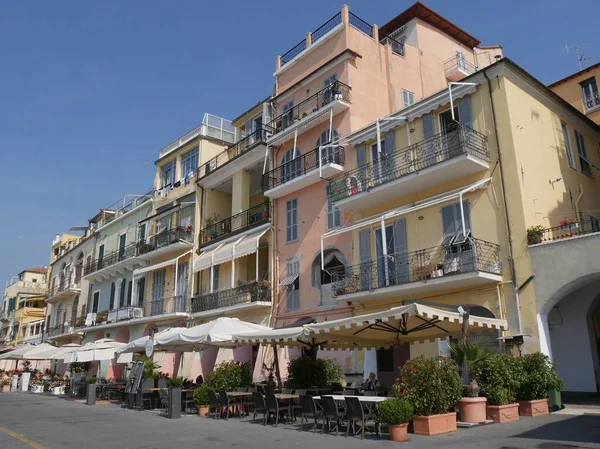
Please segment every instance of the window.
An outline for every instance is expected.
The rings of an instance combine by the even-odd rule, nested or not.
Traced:
[[[563,133],[564,143],[566,151],[568,163],[570,167],[575,168],[575,163],[573,154],[570,140],[568,127],[566,123],[562,122],[561,124]]]
[[[173,161],[162,167],[161,174],[161,184],[160,188],[162,188],[173,185],[175,176],[175,161]]]
[[[104,249],[105,248],[104,244],[103,244],[99,246],[98,251],[97,269],[99,270],[103,267]]]
[[[406,107],[413,104],[415,101],[414,94],[413,92],[402,89],[402,101],[403,107]]]
[[[587,155],[585,147],[585,141],[584,136],[579,133],[580,132],[575,131],[576,142],[577,144],[581,169],[581,172],[591,177],[591,166],[587,159]]]
[[[97,313],[98,311],[100,295],[100,292],[98,291],[94,292],[93,294],[92,313]]]
[[[137,301],[138,301],[137,305],[140,306],[144,303],[145,293],[145,281],[146,281],[145,277],[141,278],[137,281],[137,290],[136,288],[137,294]]]
[[[339,163],[339,135],[337,130],[333,129],[332,133],[332,138],[330,138],[330,133],[328,128],[320,136],[317,140],[316,144],[316,148],[327,145],[326,147],[321,150],[321,154],[322,164],[331,163]]]
[[[467,231],[467,236],[463,235],[463,230],[460,203],[456,203],[446,206],[441,209],[443,226],[443,232],[444,238],[441,246],[447,246],[464,242],[471,232],[470,211],[470,203],[467,201],[463,201],[463,206],[465,221],[465,227]]]
[[[326,200],[327,222],[327,230],[329,230],[341,226],[341,212],[339,208],[332,203],[331,198],[330,191],[330,187],[328,184],[326,187]]]
[[[391,46],[392,52],[396,54],[401,56],[405,56],[405,46],[406,36],[403,36],[396,39],[389,37],[388,38],[391,43]]]
[[[299,261],[293,261],[287,263],[287,276],[283,282],[287,289],[287,310],[293,310],[300,308],[299,287]]]
[[[293,112],[294,102],[292,101],[287,103],[286,103],[283,108],[283,114],[281,120],[281,129],[284,129],[290,126],[293,122]]]
[[[132,281],[129,281],[128,284],[127,303],[128,306],[131,306],[132,302],[132,291],[133,285]]]
[[[286,243],[294,242],[298,240],[298,214],[297,199],[293,199],[286,202]]]
[[[126,283],[126,279],[121,279],[121,281],[119,287],[119,308],[123,308],[125,305],[125,297]]]
[[[184,155],[183,156],[181,162],[181,174],[182,178],[188,178],[194,176],[198,166],[198,148],[195,148]]]
[[[282,184],[288,182],[301,174],[301,165],[300,152],[298,148],[296,148],[296,156],[294,159],[294,148],[287,150],[282,159],[280,170],[281,182]]]
[[[213,272],[212,291],[218,291],[219,287],[219,265],[216,265],[212,267]]]
[[[333,99],[334,94],[333,90],[334,84],[337,80],[337,74],[334,74],[324,79],[324,83],[323,85],[325,90],[324,93],[324,101],[327,103],[331,102],[334,98]]]
[[[585,110],[589,111],[596,108],[600,106],[600,97],[598,93],[598,89],[595,77],[592,77],[580,83],[582,91],[582,96],[584,104]]]
[[[109,306],[109,310],[113,310],[114,309],[115,291],[116,287],[115,286],[115,282],[111,283],[110,297]]]

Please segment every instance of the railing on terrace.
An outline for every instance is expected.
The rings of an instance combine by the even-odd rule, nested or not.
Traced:
[[[189,227],[178,227],[173,229],[167,230],[152,236],[143,241],[139,241],[137,244],[138,255],[142,255],[179,242],[182,240],[193,244],[193,229],[190,225]]]
[[[48,289],[47,294],[48,298],[51,298],[65,291],[70,290],[79,289],[80,287],[79,283],[71,279],[67,279],[52,288]]]
[[[268,201],[235,215],[205,227],[200,232],[199,240],[201,246],[211,243],[268,222],[270,217],[270,205]]]
[[[210,174],[227,163],[232,161],[260,144],[264,144],[268,135],[273,133],[268,125],[263,125],[261,128],[246,136],[198,168],[197,173],[198,180]]]
[[[336,81],[289,110],[284,112],[272,120],[268,125],[274,135],[292,126],[296,122],[324,107],[335,100],[342,100],[346,102],[351,102],[350,87],[340,81]]]
[[[136,207],[152,199],[154,195],[154,189],[151,189],[144,194],[129,194],[125,195],[115,203],[109,206],[106,210],[111,211],[115,211],[115,214],[103,220],[97,225],[100,227],[107,224],[117,218],[125,214]]]
[[[500,245],[473,238],[469,238],[462,243],[445,246],[440,246],[416,251],[388,255],[387,265],[383,257],[361,263],[347,268],[343,277],[338,274],[333,274],[336,295],[343,295],[418,282],[432,279],[472,272],[483,272],[501,275]],[[386,280],[386,264],[388,276]]]
[[[342,23],[342,16],[340,11],[310,34],[311,36],[312,45],[333,29],[338,25]]]
[[[84,275],[88,275],[97,271],[111,266],[115,264],[128,259],[137,255],[137,249],[140,244],[138,243],[133,243],[114,251],[113,251],[106,255],[101,259],[96,259],[90,264],[85,266],[84,271]]]
[[[344,148],[340,146],[335,147],[317,148],[307,153],[300,155],[293,160],[279,166],[263,175],[262,182],[263,191],[267,191],[291,181],[300,176],[319,168],[319,162],[323,165],[333,163],[343,166],[345,163],[345,153]],[[319,153],[321,157],[319,160]]]
[[[568,219],[562,222],[559,226],[547,228],[540,228],[542,227],[528,229],[528,244],[533,245],[545,242],[555,241],[567,239],[578,236],[600,232],[600,220],[595,218],[579,221],[572,221]]]
[[[45,332],[45,333],[48,337],[52,337],[63,334],[71,332],[73,328],[72,326],[67,324],[62,324],[64,325],[59,325],[51,327],[48,328]]]
[[[458,53],[453,56],[445,61],[444,62],[444,67],[445,77],[459,70],[464,73],[471,74],[475,72],[476,68],[473,64],[466,60],[466,58],[462,53]]]
[[[405,56],[405,44],[404,39],[403,37],[401,41],[395,39],[388,36],[381,40],[380,43],[383,45],[390,44],[392,52],[396,54],[401,56]]]
[[[486,136],[465,125],[455,122],[443,132],[399,150],[387,153],[382,153],[378,161],[368,163],[346,173],[330,182],[330,199],[335,202],[363,193],[370,189],[393,181],[460,156],[467,155],[475,156],[489,163],[489,153]]]
[[[600,108],[600,96],[598,92],[594,92],[591,96],[590,94],[585,95],[584,99],[585,112],[589,112],[598,108]]]
[[[349,21],[350,25],[354,27],[368,36],[373,37],[373,26],[359,17],[353,13],[349,11]]]
[[[191,301],[191,307],[190,312],[195,313],[243,304],[259,301],[271,302],[271,285],[267,282],[251,282],[230,289],[209,293],[205,293],[194,296]]]

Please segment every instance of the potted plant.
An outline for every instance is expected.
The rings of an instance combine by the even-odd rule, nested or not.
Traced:
[[[413,428],[415,434],[424,435],[434,435],[457,431],[457,426],[454,405],[461,396],[462,388],[461,380],[456,363],[451,359],[440,357],[427,358],[420,356],[405,363],[401,369],[400,385],[396,386],[396,391],[402,392],[414,408]]]
[[[170,419],[176,419],[181,417],[181,388],[184,382],[184,377],[174,377],[172,378],[167,378],[168,392],[168,396],[167,417]]]
[[[464,396],[458,401],[460,421],[471,423],[484,423],[486,420],[486,408],[487,398],[479,396],[480,389],[475,372],[477,365],[482,362],[494,353],[490,342],[484,339],[475,337],[476,338],[470,338],[462,342],[452,341],[449,346],[451,356],[463,370],[463,382],[466,381],[466,385],[464,385]]]
[[[493,354],[477,365],[474,370],[476,375],[481,389],[481,393],[487,398],[487,404],[486,412],[487,418],[499,423],[514,421],[519,419],[519,404],[515,402],[517,392],[520,386],[522,379],[522,367],[518,360],[513,356],[504,354]]]
[[[108,319],[108,310],[103,310],[105,311],[98,312],[96,316],[96,322],[99,323],[106,323]]]
[[[339,86],[339,82],[337,81],[335,81],[332,86],[333,96],[334,96],[334,100],[342,100],[343,98],[343,96]]]
[[[299,116],[295,115],[293,118],[294,123],[295,122],[299,121]]]
[[[390,398],[379,403],[377,409],[377,420],[381,423],[387,424],[389,431],[389,440],[398,442],[407,441],[408,438],[407,433],[408,424],[413,415],[413,407],[407,400],[401,397]]]
[[[542,242],[544,232],[545,228],[544,227],[540,225],[535,225],[537,226],[532,226],[528,228],[527,229],[527,240],[529,245],[537,244]]]
[[[31,388],[31,392],[39,394],[44,392],[45,383],[41,376],[38,375],[32,382]]]
[[[21,391],[28,391],[31,377],[31,362],[28,360],[23,360],[22,363],[21,386]]]
[[[0,381],[0,385],[2,386],[2,392],[5,393],[9,393],[10,391],[10,381],[8,378],[4,378]]]
[[[308,114],[306,111],[302,113],[302,118],[305,118]]]
[[[97,378],[94,376],[87,378],[87,386],[86,405],[95,405],[96,397],[96,390]]]
[[[519,360],[523,370],[523,378],[518,391],[517,396],[519,404],[519,408],[521,416],[536,416],[549,414],[548,402],[548,398],[550,391],[561,391],[563,384],[562,380],[557,373],[554,364],[547,355],[539,352],[525,355]]]
[[[194,402],[198,409],[198,413],[200,417],[204,417],[209,414],[210,408],[209,391],[216,391],[212,387],[206,384],[202,384],[194,391],[193,396]]]

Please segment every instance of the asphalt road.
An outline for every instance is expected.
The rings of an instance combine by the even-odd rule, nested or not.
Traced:
[[[91,406],[50,396],[43,396],[26,393],[0,394],[0,449],[99,449],[116,448],[125,449],[176,448],[195,448],[292,449],[323,448],[342,449],[391,447],[392,443],[385,438],[368,437],[364,442],[357,438],[299,431],[297,425],[262,426],[247,419],[214,420],[190,415],[178,420],[169,420],[151,412],[138,412],[121,408],[115,405],[101,405]],[[433,437],[410,435],[411,441],[401,447],[421,449],[439,448],[450,449],[518,449],[522,448],[551,449],[600,448],[600,415],[564,415],[554,414],[546,417],[524,418],[515,423],[490,425],[469,429],[460,429],[456,433]]]

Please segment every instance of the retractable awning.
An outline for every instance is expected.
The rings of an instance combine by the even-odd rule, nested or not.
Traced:
[[[292,285],[299,276],[298,274],[294,274],[296,275],[291,275],[286,277],[282,280],[280,284],[281,286],[285,286]]]
[[[133,272],[133,276],[136,277],[143,274],[163,268],[168,266],[173,265],[181,258],[186,255],[191,254],[191,250],[187,252],[173,259],[172,259],[152,265],[134,270]]]

